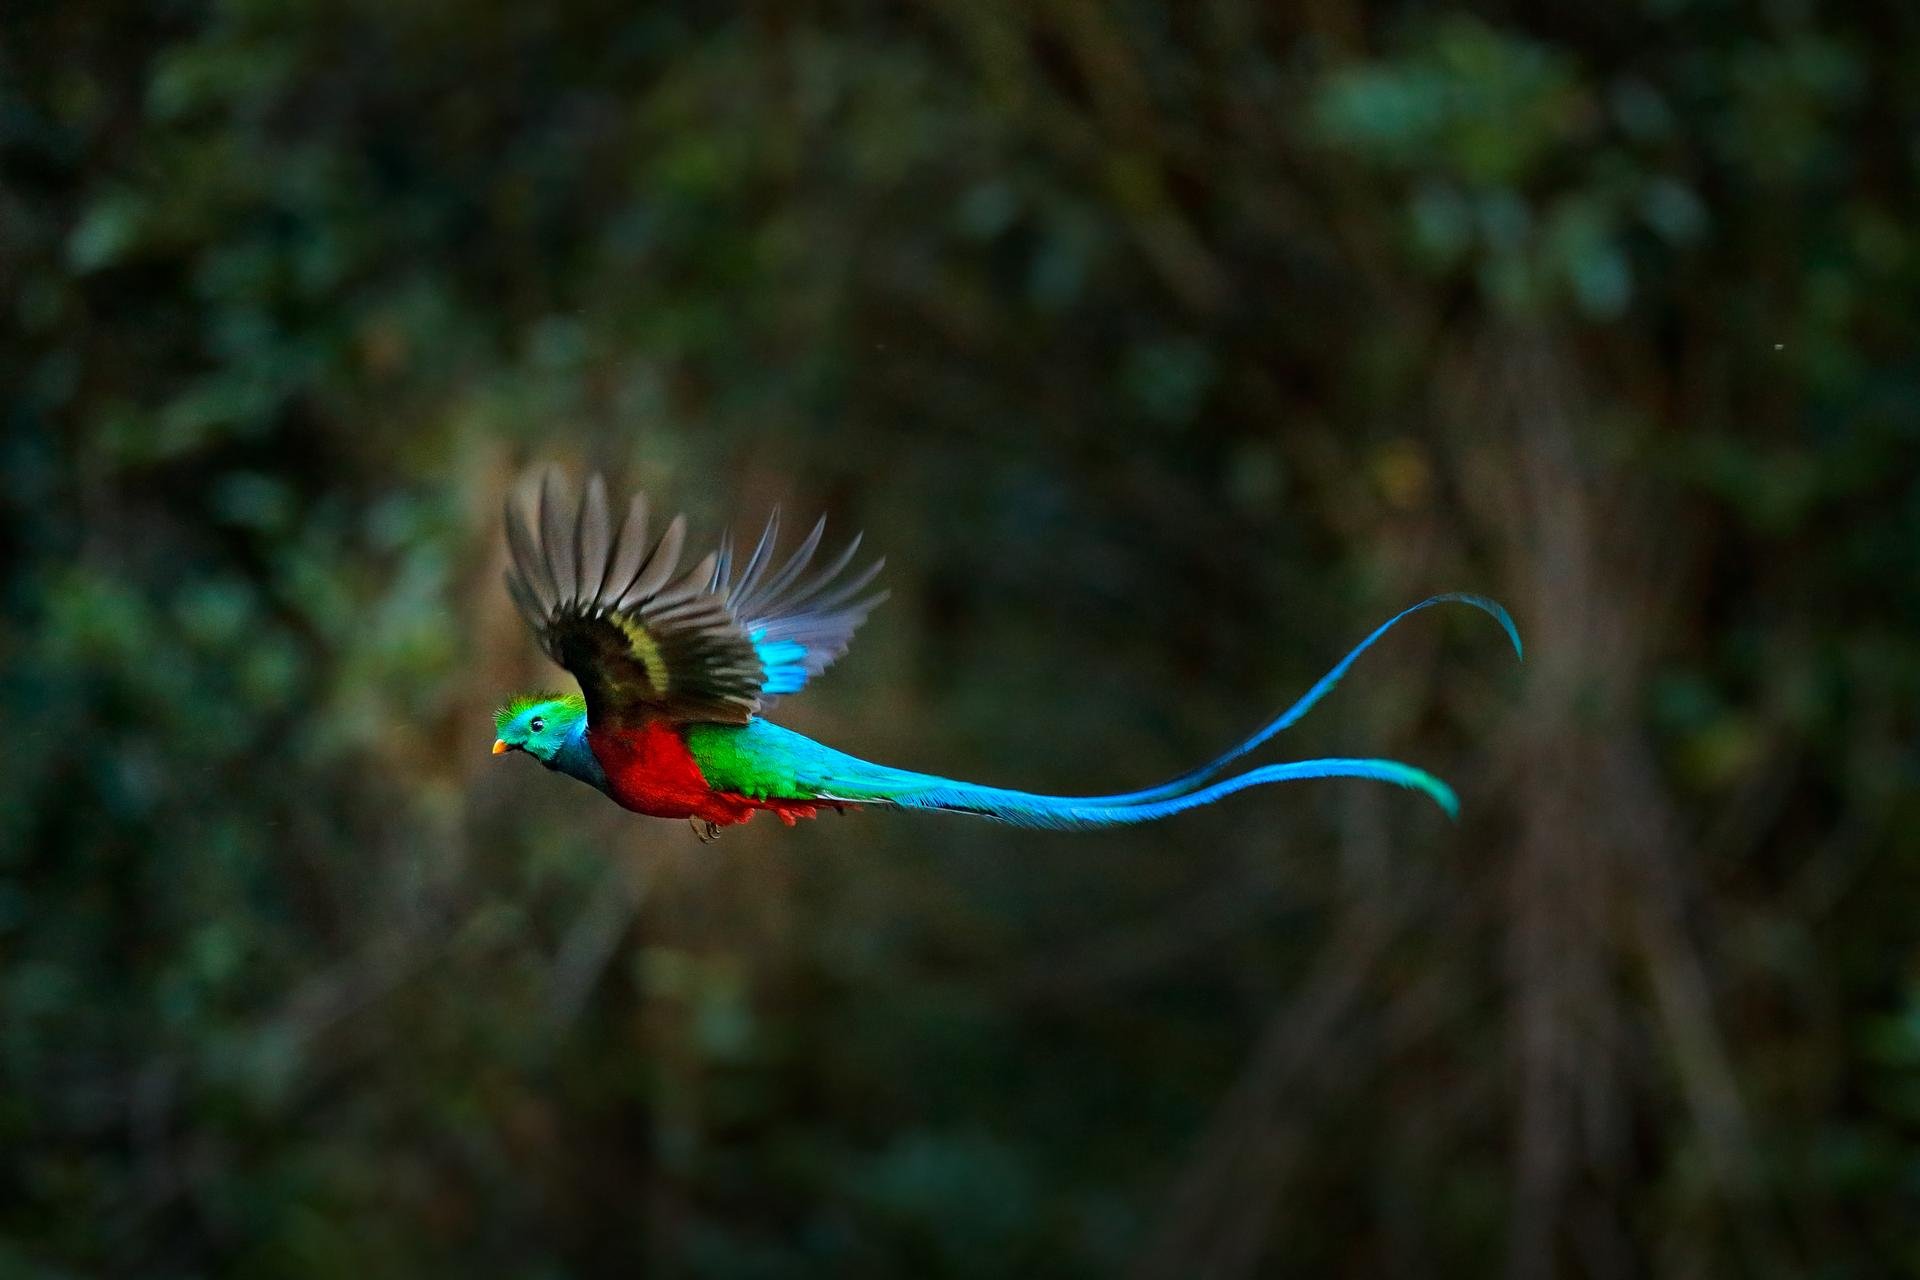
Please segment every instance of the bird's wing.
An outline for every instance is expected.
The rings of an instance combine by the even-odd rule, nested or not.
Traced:
[[[685,517],[676,516],[656,541],[649,536],[646,496],[635,494],[617,534],[612,528],[604,483],[595,475],[576,503],[555,471],[550,469],[540,484],[531,527],[510,501],[505,520],[513,565],[506,574],[507,589],[549,656],[577,678],[587,700],[590,725],[659,718],[690,722],[745,723],[773,696],[795,690],[844,651],[849,635],[879,598],[852,599],[879,568],[839,580],[859,540],[828,568],[801,580],[819,543],[820,527],[777,572],[769,573],[774,523],[737,578],[726,547],[679,572],[685,537]]]
[[[730,537],[723,541],[708,589],[723,597],[766,668],[761,701],[798,691],[845,652],[854,633],[871,610],[888,598],[885,591],[862,594],[885,565],[880,559],[849,573],[862,539],[857,533],[828,563],[810,572],[826,527],[822,516],[792,554],[775,568],[780,514],[774,509],[750,557],[735,571]]]
[[[683,573],[678,570],[685,539],[685,518],[676,515],[656,541],[649,534],[645,495],[636,494],[617,533],[612,530],[604,483],[596,475],[576,502],[554,470],[544,476],[532,514],[534,533],[510,500],[505,520],[513,566],[506,573],[507,589],[549,656],[576,677],[586,698],[590,725],[601,726],[642,719],[745,723],[755,711],[764,674],[761,660],[720,595],[708,589],[718,557],[710,555]]]

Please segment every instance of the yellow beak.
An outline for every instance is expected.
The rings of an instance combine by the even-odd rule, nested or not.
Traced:
[[[507,753],[511,748],[504,740],[496,739],[492,746],[492,754],[497,755]]]

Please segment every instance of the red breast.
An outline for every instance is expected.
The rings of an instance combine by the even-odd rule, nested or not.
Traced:
[[[692,817],[706,807],[713,793],[678,730],[668,722],[656,721],[639,726],[600,730],[589,727],[587,738],[590,749],[608,776],[611,796],[623,806],[649,816],[673,818]]]

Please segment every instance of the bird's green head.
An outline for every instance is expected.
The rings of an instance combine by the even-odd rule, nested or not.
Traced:
[[[512,750],[522,750],[550,766],[585,716],[585,700],[578,694],[563,695],[541,693],[514,697],[495,714],[496,737],[492,752],[497,755]]]

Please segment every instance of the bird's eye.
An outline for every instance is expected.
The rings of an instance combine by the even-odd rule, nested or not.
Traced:
[[[529,722],[529,728],[531,732],[537,734],[544,731],[544,722],[542,718],[536,717]]]

